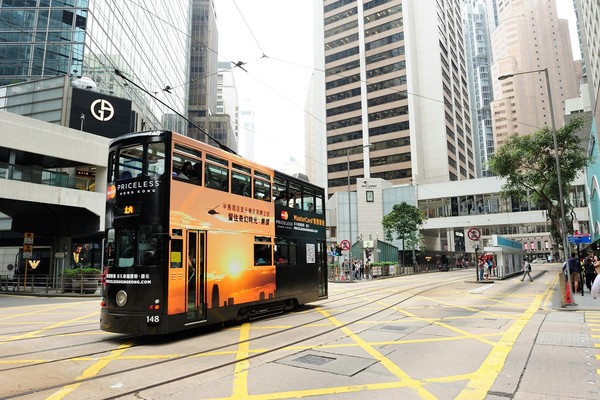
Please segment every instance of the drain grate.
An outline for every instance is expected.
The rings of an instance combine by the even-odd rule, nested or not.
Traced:
[[[319,356],[311,354],[310,354],[294,359],[293,361],[312,365],[321,366],[336,360],[336,358]]]
[[[403,326],[397,326],[391,325],[387,325],[381,327],[382,330],[401,331],[403,331],[407,329],[409,327]]]

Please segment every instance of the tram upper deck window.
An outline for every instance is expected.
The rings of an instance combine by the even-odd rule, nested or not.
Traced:
[[[142,144],[131,145],[120,149],[118,159],[118,169],[119,173],[118,175],[119,179],[127,179],[139,176],[143,171],[144,152],[144,148]]]
[[[273,191],[274,201],[278,204],[287,205],[288,194],[287,193],[286,182],[282,180],[275,178],[273,182]]]
[[[229,171],[227,167],[227,161],[213,156],[207,155],[206,160],[224,165],[224,166],[217,165],[212,163],[206,163],[205,172],[205,185],[206,187],[226,192],[229,191]]]
[[[271,192],[270,175],[255,171],[254,176],[254,198],[260,200],[271,201]]]
[[[202,153],[198,150],[192,149],[175,143],[175,151],[172,158],[172,172],[174,179],[196,184],[200,185],[202,181],[202,166],[201,157]]]
[[[324,200],[322,195],[318,193],[315,196],[315,212],[318,214],[324,214]]]
[[[115,160],[116,162],[116,156],[114,151],[113,151],[109,153],[108,172],[108,180],[109,182],[113,182],[115,181],[116,167]]]
[[[302,207],[302,201],[301,186],[297,184],[293,183],[289,183],[289,191],[288,206],[294,208],[301,209]]]
[[[315,212],[315,198],[313,189],[305,187],[303,187],[302,195],[302,199],[303,209],[305,211],[311,212]]]
[[[251,178],[250,176],[251,172],[250,168],[245,167],[235,163],[232,164],[233,168],[236,169],[232,171],[231,179],[232,181],[231,189],[232,193],[240,195],[247,197],[251,197]],[[236,170],[243,171],[244,173],[236,171]]]
[[[147,157],[148,164],[147,165],[147,175],[151,177],[156,176],[161,176],[165,171],[165,160],[166,156],[165,151],[165,144],[161,142],[154,143],[150,143],[148,146]]]

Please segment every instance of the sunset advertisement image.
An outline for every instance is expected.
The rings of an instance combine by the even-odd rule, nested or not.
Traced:
[[[208,233],[207,282],[207,291],[209,308],[231,305],[273,298],[275,294],[276,285],[275,276],[275,266],[271,265],[254,266],[253,253],[254,242],[253,235],[230,232],[221,232],[215,231]]]
[[[207,285],[206,292],[208,307],[212,308],[268,299],[274,297],[276,286],[275,265],[255,266],[254,253],[255,236],[274,238],[274,208],[273,203],[196,186],[185,183],[181,184],[175,183],[171,195],[171,208],[170,223],[171,229],[192,229],[206,232],[207,248],[205,264]]]

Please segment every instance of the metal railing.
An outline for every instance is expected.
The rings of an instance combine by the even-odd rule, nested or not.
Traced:
[[[79,190],[93,191],[95,180],[88,178],[71,177],[68,173],[55,171],[32,166],[25,166],[0,162],[0,179],[6,179],[24,182],[34,183],[52,186],[68,188]]]
[[[11,276],[9,275],[0,275],[0,292],[14,292],[54,294],[98,294],[100,291],[100,277],[70,278],[65,278],[62,276],[53,277],[52,275],[28,275],[27,277],[20,275]]]
[[[375,279],[387,277],[402,276],[426,273],[433,272],[446,271],[450,269],[447,265],[431,264],[409,264],[404,266],[392,265],[377,265],[364,268],[362,274],[359,270],[358,275],[355,270],[355,279]],[[338,264],[328,264],[328,280],[334,282],[350,281],[350,270],[348,266],[342,266]]]

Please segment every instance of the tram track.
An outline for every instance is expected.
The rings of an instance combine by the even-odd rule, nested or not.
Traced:
[[[315,318],[300,325],[295,325],[270,333],[254,337],[245,341],[231,342],[214,347],[184,354],[134,367],[126,368],[73,381],[65,381],[58,383],[30,389],[8,395],[1,399],[11,399],[59,389],[74,383],[81,384],[93,381],[97,381],[121,374],[134,373],[149,368],[167,365],[202,355],[222,351],[245,342],[248,344],[294,331],[312,324],[316,324],[327,320],[331,317],[335,318],[354,311],[360,307],[367,307],[384,301],[401,294],[405,294],[398,301],[348,322],[340,326],[336,326],[313,335],[304,336],[280,346],[255,354],[251,354],[244,358],[234,360],[194,371],[184,375],[179,375],[175,378],[163,380],[125,392],[113,397],[104,397],[108,399],[117,398],[171,384],[179,380],[191,378],[234,365],[240,362],[249,361],[272,354],[307,341],[321,337],[385,312],[413,298],[433,289],[437,290],[442,282],[438,281],[420,283],[416,285],[402,284],[400,280],[395,280],[396,286],[382,295],[365,303],[364,298],[370,294],[379,293],[382,288],[389,287],[389,283],[382,283],[359,293],[325,300],[319,303],[319,307],[325,308],[334,306],[338,303],[342,303],[347,309],[336,313],[331,313],[330,317]],[[5,372],[14,369],[21,369],[25,371],[31,367],[64,363],[77,358],[97,358],[110,353],[116,349],[112,348],[105,350],[85,353],[34,364],[21,366],[3,370]],[[172,340],[172,336],[162,338],[136,336],[125,337],[121,336],[100,341],[101,342],[118,340],[121,345],[129,341],[134,341],[128,348],[138,347],[163,340]],[[276,322],[293,317],[295,313],[289,313],[276,317],[269,317],[270,321]],[[23,354],[32,355],[46,353],[71,346],[63,346],[36,352],[29,352]],[[454,283],[463,281],[466,277],[462,276],[445,280],[444,284]],[[177,335],[185,338],[195,336],[196,332],[187,331]],[[91,345],[99,341],[86,343],[80,345]],[[353,299],[357,299],[356,303],[347,303]]]

